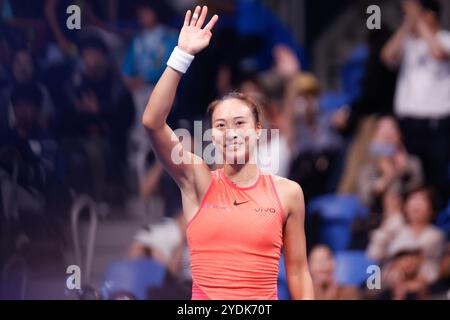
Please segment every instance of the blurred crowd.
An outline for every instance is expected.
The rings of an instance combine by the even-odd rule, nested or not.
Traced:
[[[208,122],[205,111],[209,102],[231,91],[237,90],[255,96],[264,108],[264,128],[279,129],[276,154],[265,155],[267,161],[276,156],[278,165],[272,173],[297,181],[303,187],[306,203],[306,229],[311,271],[318,299],[411,299],[450,298],[450,32],[441,28],[439,2],[431,0],[398,1],[404,13],[404,22],[395,30],[375,30],[368,32],[363,59],[354,54],[342,67],[344,101],[327,93],[310,67],[307,53],[273,11],[257,0],[209,1],[178,1],[138,0],[132,1],[0,0],[0,192],[1,262],[32,239],[38,229],[62,240],[61,225],[67,224],[70,207],[78,194],[89,194],[104,212],[113,206],[123,207],[130,196],[137,196],[144,200],[159,196],[164,202],[164,220],[138,230],[129,251],[129,260],[150,257],[167,268],[171,277],[167,298],[190,298],[189,256],[178,188],[155,158],[140,119],[150,93],[166,66],[166,62],[175,45],[184,12],[198,3],[206,4],[220,19],[209,48],[198,55],[183,79],[169,121],[172,128],[183,128],[193,132],[193,120]],[[382,267],[381,290],[368,290],[365,282],[346,284],[335,278],[342,251],[363,252],[365,258]],[[352,195],[367,214],[353,218],[346,225],[349,240],[339,248],[330,235],[322,236],[328,225],[342,223],[340,217],[329,218],[324,211],[309,206],[314,200],[331,201]],[[68,30],[66,9],[71,3],[81,7],[82,29]]]

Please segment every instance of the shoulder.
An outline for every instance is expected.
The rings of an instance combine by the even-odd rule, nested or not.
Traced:
[[[445,242],[445,234],[437,227],[433,225],[430,225],[427,230],[427,236],[429,240],[438,244]]]
[[[438,32],[438,37],[442,40],[448,42],[450,42],[450,31],[448,30],[442,30]]]
[[[276,191],[281,199],[285,206],[289,206],[293,203],[298,204],[299,201],[304,202],[304,198],[303,191],[300,185],[296,182],[286,178],[275,175],[271,175],[275,186]]]
[[[441,30],[438,34],[437,36],[442,45],[444,46],[447,51],[450,51],[450,31],[446,30]]]

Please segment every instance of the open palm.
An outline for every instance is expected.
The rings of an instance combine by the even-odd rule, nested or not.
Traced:
[[[178,47],[182,50],[190,54],[194,55],[196,54],[208,46],[211,39],[212,35],[211,31],[218,19],[218,15],[214,15],[205,27],[202,29],[204,23],[207,15],[208,9],[206,6],[201,7],[197,6],[193,15],[189,9],[185,16],[184,24],[180,32],[178,43]]]

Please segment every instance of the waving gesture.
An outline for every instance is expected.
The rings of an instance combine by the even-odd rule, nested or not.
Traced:
[[[208,9],[206,6],[201,7],[197,6],[193,14],[189,9],[185,16],[184,24],[179,36],[178,45],[179,48],[188,53],[194,55],[196,54],[208,46],[212,35],[211,31],[218,19],[218,15],[214,15],[204,28],[202,29],[204,23],[207,15]]]

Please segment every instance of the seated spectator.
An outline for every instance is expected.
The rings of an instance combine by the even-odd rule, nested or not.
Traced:
[[[358,193],[362,202],[370,209],[370,215],[369,219],[357,219],[353,225],[353,231],[352,248],[365,249],[368,242],[368,235],[370,231],[379,226],[383,214],[384,216],[401,212],[401,197],[407,192],[421,185],[423,181],[423,175],[420,160],[415,156],[408,154],[403,144],[400,131],[395,119],[389,116],[385,116],[376,120],[375,127],[367,148],[369,153],[367,163],[360,169],[358,179]]]
[[[318,300],[356,300],[360,298],[360,295],[357,289],[358,288],[342,286],[337,283],[334,275],[336,263],[332,251],[326,245],[318,245],[312,249],[309,255],[309,265],[314,287],[315,298]]]
[[[140,32],[134,37],[131,43],[122,68],[126,83],[129,89],[133,91],[141,88],[146,84],[154,85],[160,77],[166,66],[166,62],[177,43],[177,33],[161,24],[159,19],[162,5],[157,1],[145,1],[139,0],[136,5],[136,17],[141,28]]]
[[[84,157],[88,172],[93,181],[88,183],[82,183],[82,188],[93,185],[93,190],[90,190],[98,200],[104,200],[106,183],[110,182],[123,184],[125,164],[127,149],[128,133],[134,118],[134,104],[131,95],[125,87],[119,74],[115,72],[108,60],[108,50],[104,43],[97,38],[87,38],[81,43],[80,50],[83,69],[73,74],[70,82],[65,85],[65,91],[70,103],[62,113],[62,129],[65,140],[66,151],[73,165],[77,165],[80,152]],[[79,176],[74,169],[74,180],[78,180]]]
[[[423,175],[420,160],[416,157],[408,154],[402,142],[400,130],[394,118],[386,116],[378,120],[368,149],[371,157],[370,163],[363,167],[359,175],[359,192],[362,202],[374,211],[381,212],[381,204],[383,196],[388,192],[401,196],[403,194],[422,184],[423,180]]]
[[[61,163],[61,158],[57,143],[49,132],[39,124],[37,120],[42,104],[42,94],[39,86],[31,84],[16,86],[11,93],[11,99],[14,122],[12,127],[0,135],[0,186],[2,201],[9,214],[15,232],[24,232],[20,222],[32,216],[44,215],[48,218],[50,214],[61,213],[61,207],[56,207],[66,200],[62,183],[64,178]],[[54,228],[56,220],[49,219]]]
[[[403,215],[398,211],[394,211],[385,215],[380,227],[372,232],[367,250],[368,256],[373,259],[384,262],[398,252],[406,245],[414,246],[420,249],[424,257],[424,261],[421,267],[420,274],[429,284],[436,280],[439,272],[438,267],[439,260],[444,248],[445,236],[442,231],[432,225],[433,215],[435,211],[433,196],[431,189],[424,187],[420,187],[411,191],[407,194],[403,203]]]
[[[13,116],[13,123],[11,128],[0,135],[0,146],[5,147],[12,148],[17,152],[17,156],[26,163],[35,168],[35,178],[39,178],[46,179],[40,175],[45,174],[45,169],[57,170],[57,146],[55,141],[48,130],[42,127],[38,121],[38,115],[42,106],[43,97],[39,86],[35,84],[18,85],[12,90],[10,100],[11,100]],[[5,156],[14,156],[11,154],[5,154]],[[39,169],[40,166],[44,166]]]
[[[8,99],[14,86],[21,85],[25,85],[33,83],[38,86],[43,98],[42,105],[38,117],[41,127],[49,128],[55,117],[55,109],[49,92],[43,84],[37,80],[37,74],[32,55],[30,51],[24,48],[20,48],[14,53],[11,71],[12,77],[12,81],[11,85],[5,87],[0,94],[4,98],[0,97],[0,100],[4,101]],[[10,122],[12,119],[12,110],[6,110],[5,114]],[[5,105],[4,106],[0,106],[0,108],[6,108],[9,106]]]

